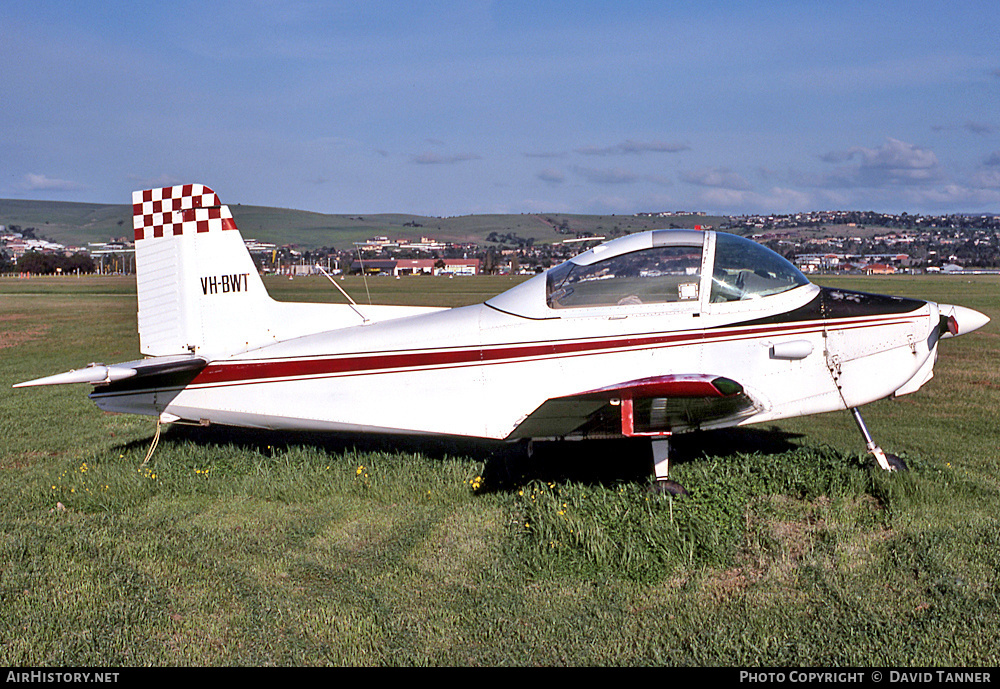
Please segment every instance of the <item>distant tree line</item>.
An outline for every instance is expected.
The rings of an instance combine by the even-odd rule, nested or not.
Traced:
[[[17,271],[35,274],[54,274],[58,272],[67,273],[94,273],[96,268],[94,262],[87,254],[79,253],[69,256],[58,254],[45,254],[37,252],[27,252],[17,261]]]
[[[9,232],[19,235],[26,239],[42,239],[36,235],[36,228],[32,227],[22,228],[18,225],[8,225],[7,228]]]
[[[487,242],[503,244],[512,244],[520,248],[530,248],[534,246],[535,241],[534,237],[523,238],[518,236],[516,232],[500,233],[492,230],[486,237]]]

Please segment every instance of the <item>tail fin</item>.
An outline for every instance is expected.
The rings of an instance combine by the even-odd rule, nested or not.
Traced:
[[[141,352],[152,357],[194,353],[209,360],[237,354],[288,339],[336,329],[432,312],[441,309],[429,307],[368,306],[363,318],[357,309],[347,304],[277,302],[269,296],[227,206],[221,205],[215,191],[203,185],[192,184],[133,192],[133,202],[138,300],[138,324]]]
[[[166,355],[186,353],[231,354],[267,344],[274,339],[269,331],[266,315],[273,305],[228,208],[221,205],[215,192],[202,184],[188,185],[133,192],[133,216],[135,235],[140,349],[146,355]]]

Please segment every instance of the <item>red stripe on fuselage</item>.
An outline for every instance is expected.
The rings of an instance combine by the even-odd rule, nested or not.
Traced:
[[[758,338],[767,335],[807,334],[823,330],[824,326],[839,329],[855,329],[902,323],[911,320],[913,315],[874,320],[859,318],[835,322],[817,321],[703,331],[697,330],[666,334],[629,336],[610,339],[567,341],[400,352],[378,352],[332,356],[216,362],[209,365],[191,382],[190,387],[208,387],[346,375],[362,375],[403,370],[409,371],[521,362],[550,358],[600,354],[642,349],[655,349],[697,343],[714,343]]]

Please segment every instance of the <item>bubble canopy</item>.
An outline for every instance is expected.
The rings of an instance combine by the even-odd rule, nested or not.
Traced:
[[[715,304],[762,299],[810,284],[803,274],[786,259],[765,246],[736,235],[712,231],[686,230],[654,230],[617,239],[593,248],[488,301],[488,305],[506,312],[531,318],[561,318],[598,309],[621,309],[630,313],[645,305],[657,305],[659,310],[674,308],[681,310],[698,309],[706,302]]]
[[[720,302],[759,298],[781,293],[810,283],[807,279],[791,262],[767,247],[739,236],[725,233],[715,233],[715,251],[712,278],[711,302]]]

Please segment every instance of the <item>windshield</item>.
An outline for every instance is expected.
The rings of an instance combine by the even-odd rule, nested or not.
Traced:
[[[794,265],[777,253],[760,244],[736,235],[717,233],[714,268],[710,300],[714,303],[754,299],[779,293],[808,284],[808,280]]]
[[[672,246],[656,247],[620,255],[582,267],[570,261],[548,271],[546,290],[548,306],[553,309],[583,307],[698,301],[703,246]]]

